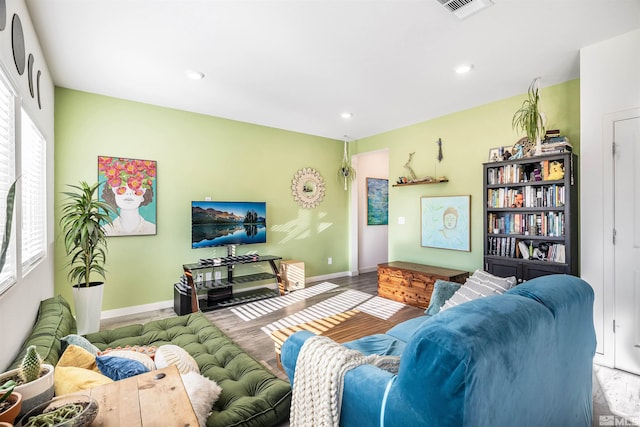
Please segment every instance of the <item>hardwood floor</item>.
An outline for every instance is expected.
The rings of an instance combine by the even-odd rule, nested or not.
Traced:
[[[259,328],[318,303],[340,292],[351,289],[361,291],[373,295],[377,295],[377,271],[356,276],[331,279],[330,282],[339,286],[322,294],[309,298],[263,316],[255,320],[243,321],[228,308],[205,312],[206,316],[231,339],[250,355],[268,368],[280,378],[287,379],[286,375],[277,367],[276,357],[273,340]],[[144,323],[153,320],[177,316],[172,308],[109,319],[101,320],[101,330],[105,330],[136,323]],[[321,282],[308,283],[307,287],[320,283]]]

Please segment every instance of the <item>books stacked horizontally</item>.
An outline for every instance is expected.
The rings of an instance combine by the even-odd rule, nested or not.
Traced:
[[[549,130],[546,131],[544,140],[541,143],[541,150],[543,154],[559,153],[569,151],[567,152],[572,152],[572,146],[566,136],[561,136],[559,130]]]

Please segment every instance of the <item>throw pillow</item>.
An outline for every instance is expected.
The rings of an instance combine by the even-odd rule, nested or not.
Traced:
[[[95,356],[98,354],[99,350],[98,348],[81,335],[73,334],[69,334],[62,338],[61,339],[62,349],[63,353],[68,345],[75,345],[83,348]]]
[[[456,291],[458,291],[462,284],[438,279],[434,282],[434,290],[433,290],[428,308],[425,310],[425,314],[434,315],[438,313],[446,301],[454,295]]]
[[[120,357],[108,356],[97,356],[96,361],[97,365],[101,373],[115,381],[128,378],[137,375],[148,372],[150,371],[140,362],[133,360]]]
[[[54,391],[56,396],[80,391],[96,387],[102,385],[112,383],[113,380],[97,372],[87,369],[71,366],[60,366],[56,365],[54,372]]]
[[[120,357],[123,358],[137,361],[141,363],[150,371],[156,369],[155,363],[151,357],[143,353],[137,351],[125,350],[113,350],[108,353],[108,356]]]
[[[476,270],[473,275],[468,278],[465,283],[454,295],[445,302],[440,311],[445,310],[460,304],[490,295],[498,295],[504,293],[518,282],[515,277],[502,278],[480,270]]]
[[[196,361],[186,350],[176,345],[169,344],[158,347],[155,357],[155,363],[157,370],[172,365],[176,365],[181,374],[185,374],[189,372],[195,372],[199,374],[200,371]]]
[[[217,400],[222,390],[220,386],[215,382],[200,374],[192,371],[181,375],[184,386],[188,395],[197,418],[201,427],[205,427],[208,416],[212,410],[213,405]]]
[[[109,347],[102,351],[99,351],[97,355],[104,355],[108,354],[113,351],[125,350],[130,351],[135,351],[144,354],[148,356],[152,359],[155,357],[155,353],[158,347],[151,345],[127,345],[123,347],[118,346],[114,348]]]
[[[68,345],[55,367],[74,367],[86,369],[98,372],[96,361],[96,357],[88,351],[81,347],[74,345]]]

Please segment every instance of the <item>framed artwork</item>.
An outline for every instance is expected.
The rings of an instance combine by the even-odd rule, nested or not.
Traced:
[[[492,148],[489,151],[489,157],[487,161],[492,162],[502,161],[505,160],[504,154],[508,153],[510,158],[512,146],[506,146],[502,147],[498,147]]]
[[[144,160],[105,156],[98,156],[98,181],[100,185],[98,192],[99,200],[106,202],[114,208],[116,214],[112,216],[113,223],[105,225],[106,236],[156,235],[157,216],[156,201],[157,188],[157,162],[152,160]]]
[[[462,251],[470,251],[470,195],[455,196],[421,197],[421,246]]]
[[[388,225],[388,179],[371,178],[367,178],[367,225]]]

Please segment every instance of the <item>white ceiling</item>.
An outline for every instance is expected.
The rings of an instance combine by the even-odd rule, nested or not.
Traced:
[[[533,78],[540,75],[543,87],[579,77],[579,48],[640,28],[640,0],[494,0],[494,5],[461,21],[434,0],[26,0],[55,85],[63,87],[336,139],[348,135],[355,140],[525,92]],[[453,67],[466,62],[474,63],[474,71],[465,75],[455,75]],[[185,77],[187,69],[202,71],[206,77],[198,82]],[[344,110],[354,113],[348,122],[339,116]]]

